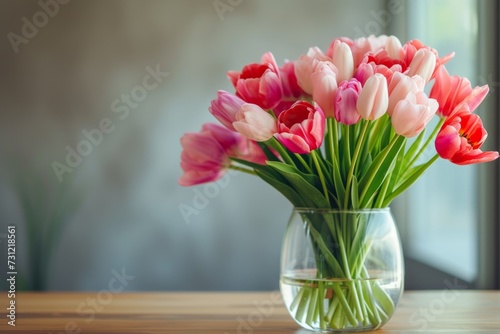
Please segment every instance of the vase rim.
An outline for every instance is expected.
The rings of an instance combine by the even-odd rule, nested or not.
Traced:
[[[368,208],[348,209],[344,209],[324,208],[302,207],[294,207],[292,211],[301,213],[308,212],[320,212],[343,213],[383,213],[390,212],[390,207],[380,208]]]

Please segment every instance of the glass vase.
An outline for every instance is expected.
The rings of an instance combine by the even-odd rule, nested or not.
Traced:
[[[390,208],[343,211],[324,209],[294,208],[283,240],[281,262],[280,288],[285,305],[293,319],[302,327],[311,330],[324,332],[373,330],[382,327],[393,315],[403,290],[404,280],[404,265],[399,235]]]

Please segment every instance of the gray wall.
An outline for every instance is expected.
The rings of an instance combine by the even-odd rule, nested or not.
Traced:
[[[16,226],[18,280],[30,288],[37,272],[30,261],[28,232],[33,230],[34,240],[45,240],[38,245],[32,245],[31,260],[47,268],[46,280],[37,287],[52,290],[98,290],[104,288],[117,271],[135,277],[127,282],[126,290],[268,290],[278,288],[280,243],[291,207],[276,191],[255,178],[239,174],[232,174],[216,188],[178,186],[180,145],[179,138],[186,131],[198,131],[204,122],[215,121],[206,109],[218,89],[232,90],[224,72],[258,60],[265,51],[272,51],[280,64],[284,58],[294,59],[315,44],[326,51],[331,39],[339,36],[358,37],[360,33],[383,33],[390,18],[380,14],[387,9],[385,1],[293,1],[289,0],[259,1],[82,1],[73,0],[63,5],[43,24],[43,16],[37,15],[40,27],[36,33],[25,29],[29,36],[13,48],[12,33],[22,36],[23,16],[31,23],[42,7],[35,1],[1,1],[0,7],[0,72],[0,243],[3,264],[6,245],[7,224]],[[65,163],[68,145],[74,149],[85,137],[82,131],[96,129],[103,119],[108,119],[109,131],[76,166],[59,181],[52,167],[54,161]],[[113,102],[141,85],[148,67],[170,73],[128,114],[113,112]],[[179,205],[193,206],[197,192],[214,194],[188,222],[181,215]],[[58,237],[47,243],[48,225],[58,223]],[[219,16],[213,3],[234,3],[231,9]]]

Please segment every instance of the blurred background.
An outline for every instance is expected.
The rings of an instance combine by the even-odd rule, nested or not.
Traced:
[[[469,77],[473,85],[490,84],[491,93],[479,110],[490,135],[485,148],[499,150],[498,90],[498,4],[494,1],[454,0],[425,1],[397,0],[350,1],[248,0],[85,1],[51,0],[29,1],[1,0],[0,5],[0,105],[0,268],[7,268],[7,226],[16,226],[17,289],[56,290],[101,290],[117,272],[128,275],[127,290],[269,290],[278,288],[281,239],[292,207],[277,191],[246,174],[228,174],[218,183],[189,188],[180,187],[177,182],[181,174],[179,138],[186,132],[197,132],[205,122],[215,122],[207,109],[218,89],[233,91],[224,73],[258,61],[263,53],[271,50],[279,64],[304,54],[311,45],[326,50],[334,37],[345,36],[353,38],[375,34],[395,34],[403,42],[417,37],[438,50],[441,56],[456,50],[456,57],[446,66],[451,73]],[[499,176],[497,162],[478,167],[458,167],[440,161],[406,194],[392,208],[398,222],[405,251],[408,289],[437,289],[449,287],[449,281],[467,288],[500,288]],[[7,270],[1,270],[3,289]]]

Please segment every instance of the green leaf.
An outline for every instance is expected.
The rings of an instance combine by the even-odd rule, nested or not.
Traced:
[[[283,176],[297,193],[301,196],[307,207],[329,208],[329,203],[320,190],[315,185],[317,176],[310,174],[301,173],[291,166],[282,163],[268,162],[268,165],[273,168]],[[306,176],[313,181],[309,182],[303,177]],[[309,176],[313,176],[315,178],[310,178]]]
[[[387,191],[391,192],[394,188],[400,181],[400,180],[402,169],[404,162],[404,156],[405,152],[402,148],[398,154],[393,172],[391,174],[389,182],[386,184],[384,184],[386,193]],[[385,199],[381,198],[376,200],[380,203]]]
[[[359,207],[359,200],[358,183],[357,179],[355,175],[353,175],[351,185],[351,192],[350,190],[351,195],[352,207],[354,209],[358,209]]]
[[[266,158],[270,161],[280,161],[278,157],[271,151],[267,145],[261,142],[258,142],[258,144],[266,156]]]
[[[395,157],[404,145],[406,138],[402,136],[398,136],[394,141],[377,155],[367,172],[359,182],[359,187],[362,191],[360,198],[360,207],[365,207],[371,200],[388,175],[389,175],[393,168],[395,163]]]
[[[386,198],[384,202],[384,206],[388,206],[393,200],[412,185],[425,171],[429,167],[433,164],[438,157],[436,154],[434,157],[424,164],[418,166],[412,169],[415,171],[411,173],[409,177],[407,177],[403,183]]]
[[[407,167],[408,163],[414,158],[420,149],[425,135],[425,128],[417,137],[408,150],[405,155],[404,160],[405,167]]]
[[[255,170],[271,170],[267,165],[263,165],[247,161],[247,160],[240,159],[232,157],[230,157],[231,160],[236,162],[254,169]]]
[[[341,201],[338,203],[338,207],[340,208],[343,202],[343,200],[345,196],[345,188],[344,183],[341,176],[340,171],[337,164],[337,160],[334,160],[334,166],[333,166],[327,161],[328,167],[332,170],[333,176],[334,190],[335,188],[338,198],[337,196],[337,201]]]
[[[386,121],[383,125],[383,132],[381,136],[381,147],[383,148],[387,147],[390,143],[391,141],[393,128],[390,121]]]
[[[280,172],[288,174],[295,174],[299,175],[304,179],[310,184],[314,186],[319,190],[321,190],[322,189],[321,182],[319,178],[316,174],[313,174],[305,173],[299,170],[294,166],[289,165],[282,162],[267,161],[267,165],[269,166]]]
[[[314,241],[318,246],[325,259],[332,269],[336,277],[346,277],[340,265],[337,260],[330,251],[326,245],[321,235],[311,224],[309,229]]]
[[[283,195],[291,202],[293,206],[298,207],[302,207],[306,206],[305,202],[304,202],[299,194],[291,187],[266,173],[262,171],[256,170],[256,174],[262,179],[277,190]]]

